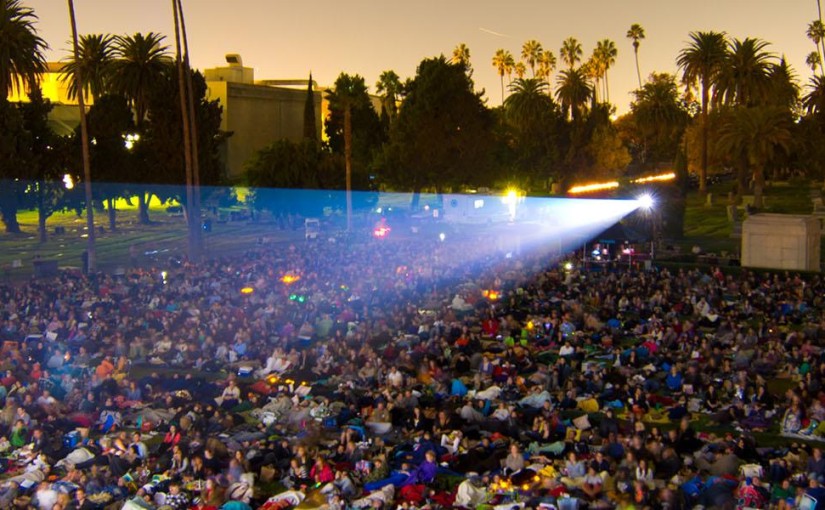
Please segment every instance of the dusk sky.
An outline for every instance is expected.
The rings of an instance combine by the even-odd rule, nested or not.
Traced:
[[[618,49],[617,63],[609,72],[610,96],[620,113],[626,111],[637,83],[632,44],[625,36],[631,23],[641,23],[647,34],[640,47],[640,64],[643,78],[653,71],[676,72],[675,57],[687,40],[690,30],[722,30],[735,37],[760,37],[772,43],[771,50],[787,57],[803,84],[811,74],[804,57],[816,48],[805,35],[807,24],[817,17],[816,0],[694,0],[686,3],[673,0],[584,0],[575,2],[552,0],[407,0],[293,1],[275,0],[184,0],[193,66],[201,69],[223,65],[225,53],[241,53],[245,65],[255,68],[255,79],[305,78],[311,70],[320,85],[331,85],[341,71],[363,75],[372,90],[381,71],[393,68],[403,79],[414,75],[416,66],[423,58],[444,54],[449,57],[454,47],[463,42],[469,46],[477,91],[485,88],[489,106],[500,104],[499,78],[490,61],[497,48],[508,49],[518,59],[523,41],[535,38],[557,55],[562,40],[573,35],[583,44],[586,59],[599,39],[612,38]],[[120,34],[154,31],[164,33],[171,48],[175,44],[170,0],[75,0],[79,33],[105,33]],[[38,32],[49,44],[48,60],[60,60],[68,54],[70,30],[66,0],[22,0],[39,15]]]

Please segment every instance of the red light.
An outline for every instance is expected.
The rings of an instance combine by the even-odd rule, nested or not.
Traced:
[[[389,233],[391,231],[390,227],[382,226],[383,227],[378,227],[374,229],[373,233],[374,237],[381,238],[386,237]]]

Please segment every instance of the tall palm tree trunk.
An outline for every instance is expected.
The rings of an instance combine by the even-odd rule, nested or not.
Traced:
[[[754,193],[754,207],[760,210],[763,206],[763,193],[765,181],[763,166],[756,164],[753,169]]]
[[[605,92],[606,102],[608,103],[610,102],[609,91],[609,87],[608,72],[609,71],[605,70],[604,78],[604,82]]]
[[[638,55],[638,45],[635,45],[634,47],[635,61],[637,73],[637,75],[639,87],[641,90],[642,85]]]
[[[86,266],[89,274],[93,273],[96,269],[95,230],[92,198],[93,196],[92,189],[88,131],[85,106],[84,89],[84,84],[81,69],[77,68],[75,75],[79,93],[77,95],[80,116],[81,138],[82,155],[84,174],[84,187],[86,206],[87,239]],[[75,61],[79,61],[79,52],[76,20],[73,0],[68,0],[74,57]]]
[[[172,0],[175,30],[176,62],[178,73],[178,89],[180,100],[182,131],[183,130],[185,173],[186,184],[185,188],[186,198],[186,217],[188,236],[188,253],[190,260],[197,261],[200,257],[196,238],[197,222],[197,217],[194,213],[192,149],[191,141],[190,120],[187,97],[186,81],[184,75],[186,71],[183,64],[180,31],[179,13],[177,0]]]
[[[699,180],[699,186],[700,196],[704,197],[707,193],[707,180],[708,158],[708,141],[709,135],[708,116],[709,88],[707,84],[703,79],[702,90],[702,143],[701,162]]]
[[[501,97],[502,105],[504,102],[504,84],[503,80],[504,76],[503,74],[500,74],[500,79],[501,93]]]
[[[820,67],[823,77],[825,77],[825,63],[822,62],[825,57],[825,38],[821,38],[817,47],[817,51],[819,52],[820,60]],[[820,0],[817,0],[818,19],[821,25],[822,23],[822,13],[821,4]]]
[[[351,105],[347,104],[344,113],[344,130],[345,152],[346,191],[347,232],[351,232],[352,228],[352,191],[351,184],[352,162],[352,136]]]
[[[191,153],[192,157],[192,197],[193,201],[192,210],[195,228],[192,232],[196,249],[196,260],[201,259],[203,248],[202,231],[200,227],[201,209],[201,204],[199,162],[199,151],[197,121],[193,88],[189,55],[188,39],[187,35],[183,9],[182,0],[177,0],[180,22],[181,36],[184,50],[183,61],[188,99]]]

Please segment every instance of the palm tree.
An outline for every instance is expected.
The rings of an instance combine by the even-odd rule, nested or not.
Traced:
[[[771,89],[771,70],[775,64],[775,55],[766,51],[769,43],[759,39],[749,38],[743,40],[735,39],[728,44],[725,61],[717,77],[715,101],[729,105],[737,104],[748,107],[764,104],[770,97]]]
[[[569,37],[564,40],[560,52],[560,58],[567,64],[569,69],[572,69],[582,58],[583,52],[581,44],[573,37]]]
[[[148,112],[148,99],[150,92],[155,84],[172,69],[173,61],[168,52],[169,48],[163,44],[165,36],[152,32],[146,34],[138,33],[131,36],[116,36],[114,43],[114,58],[112,73],[112,87],[127,98],[135,112],[136,124],[140,132]]]
[[[153,89],[173,67],[174,63],[168,52],[168,47],[163,45],[165,37],[159,34],[151,32],[146,34],[138,33],[131,36],[116,36],[114,43],[114,60],[112,66],[111,86],[114,91],[126,97],[135,113],[135,123],[138,133],[143,134],[145,121],[147,117],[149,97]],[[148,199],[142,191],[138,196],[139,221],[143,224],[150,223],[148,212]]]
[[[808,54],[806,58],[806,64],[811,68],[811,72],[814,73],[816,72],[816,68],[822,64],[822,59],[818,51],[813,51]]]
[[[460,64],[464,66],[470,73],[472,69],[470,61],[470,50],[468,46],[464,43],[460,43],[453,49],[451,62],[454,64]]]
[[[604,97],[604,93],[600,88],[600,81],[602,74],[602,63],[594,50],[594,54],[580,66],[580,69],[587,78],[594,83],[594,100],[598,102],[600,97]]]
[[[725,33],[711,31],[709,32],[694,32],[690,34],[691,41],[688,46],[681,51],[677,58],[677,64],[683,73],[682,80],[689,87],[699,82],[701,90],[702,154],[700,172],[700,193],[704,195],[707,191],[708,149],[708,139],[709,135],[708,122],[708,113],[710,94],[711,89],[725,61],[727,43]]]
[[[788,111],[780,107],[737,107],[720,129],[718,142],[720,150],[732,155],[744,158],[752,170],[754,189],[754,206],[761,209],[763,202],[764,176],[765,166],[771,161],[780,149],[786,153],[790,150],[793,140],[792,129],[793,121]]]
[[[517,79],[523,79],[525,74],[526,74],[526,66],[524,62],[520,61],[514,64],[513,71],[516,75]]]
[[[806,33],[807,37],[816,45],[820,60],[820,70],[823,75],[825,75],[825,70],[822,66],[823,51],[825,51],[825,25],[820,18],[811,22],[808,26]]]
[[[556,96],[564,112],[576,123],[580,120],[587,107],[587,103],[593,98],[594,90],[587,77],[581,69],[571,69],[561,70],[557,79],[558,87],[556,91]]]
[[[597,43],[596,52],[598,56],[601,74],[604,78],[605,84],[605,98],[606,102],[610,102],[609,95],[609,83],[607,74],[610,67],[616,62],[617,50],[615,43],[611,40],[607,39],[603,39]]]
[[[367,95],[367,89],[363,77],[356,75],[352,76],[341,72],[335,83],[334,90],[328,93],[328,98],[331,104],[334,104],[344,112],[344,145],[346,185],[347,231],[351,231],[352,227],[352,110],[363,105],[359,104]]]
[[[549,80],[551,73],[555,70],[557,63],[556,58],[553,52],[549,50],[545,50],[539,55],[538,64],[538,68],[536,76],[549,84]]]
[[[804,107],[808,114],[818,116],[825,115],[825,77],[821,76],[812,76],[807,86],[808,92],[802,99],[802,106]]]
[[[523,79],[519,77],[510,86],[510,94],[504,103],[506,119],[514,126],[523,131],[529,131],[542,122],[546,114],[552,111],[553,102],[547,92],[550,86],[544,81],[536,78]]]
[[[22,93],[31,90],[37,82],[38,78],[46,69],[46,63],[44,53],[48,46],[44,40],[37,34],[34,24],[38,19],[33,10],[22,6],[19,0],[0,0],[0,40],[2,44],[0,48],[0,101],[4,101],[12,92],[17,91]]]
[[[641,40],[645,39],[645,32],[643,27],[639,23],[634,23],[627,32],[626,37],[632,40],[634,50],[639,88],[643,87],[642,86],[638,54],[640,43]]]
[[[82,68],[82,73],[84,84],[84,95],[91,98],[94,103],[103,95],[108,92],[111,79],[114,47],[114,39],[111,35],[95,34],[87,34],[80,37],[78,42],[79,56],[76,61],[73,55],[66,59],[61,69],[61,81],[68,82],[68,96],[71,100],[78,96],[78,85],[76,76],[78,68]]]
[[[514,60],[512,55],[509,51],[502,49],[496,50],[496,52],[492,60],[492,64],[500,77],[501,87],[501,92],[502,104],[504,101],[504,76],[510,72],[510,70],[514,64]]]
[[[47,45],[43,39],[38,36],[34,25],[38,18],[31,9],[22,6],[18,0],[0,0],[0,109],[11,108],[7,103],[8,96],[15,91],[22,93],[29,92],[37,87],[38,77],[47,69],[44,54]],[[8,233],[20,233],[20,227],[17,218],[17,191],[10,190],[9,195],[0,200],[0,215]],[[12,177],[3,170],[11,165],[1,164],[0,169],[0,178]]]
[[[541,43],[536,40],[532,39],[525,42],[522,47],[521,57],[530,68],[534,78],[536,75],[536,66],[543,51]]]
[[[397,115],[397,102],[401,87],[400,77],[392,70],[388,70],[383,72],[379,77],[376,87],[376,91],[382,95],[382,104],[387,112],[390,122],[394,121]]]

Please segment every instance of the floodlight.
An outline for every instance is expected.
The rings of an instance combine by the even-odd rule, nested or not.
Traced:
[[[649,194],[643,194],[637,198],[637,203],[640,208],[648,210],[652,208],[655,204],[653,197]]]

